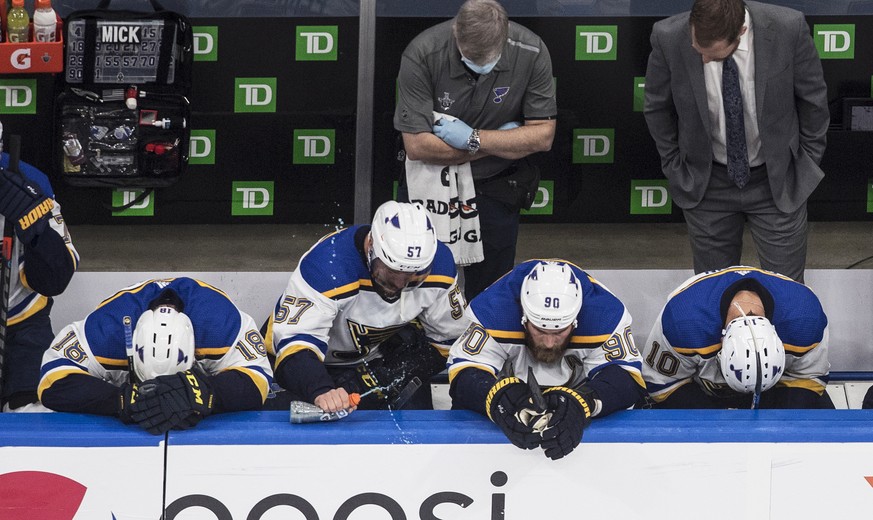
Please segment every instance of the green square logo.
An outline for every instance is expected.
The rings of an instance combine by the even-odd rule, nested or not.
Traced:
[[[873,179],[868,179],[867,188],[867,213],[873,213]]]
[[[641,76],[637,77],[634,77],[633,98],[633,112],[641,112],[644,110],[645,96],[644,87],[645,89],[645,77]]]
[[[296,44],[295,49],[297,61],[337,61],[338,26],[296,26]]]
[[[2,79],[0,82],[0,114],[36,114],[36,79]]]
[[[576,38],[575,59],[578,61],[613,61],[617,59],[617,25],[594,25],[592,26],[576,26]]]
[[[614,162],[614,129],[611,128],[607,129],[573,129],[572,160],[573,164],[610,164]]]
[[[631,180],[630,207],[630,211],[631,215],[672,214],[672,200],[667,190],[668,180]]]
[[[275,77],[270,78],[235,78],[234,105],[234,111],[238,113],[244,112],[257,113],[272,113],[276,112],[276,89],[277,81]]]
[[[193,49],[194,61],[214,62],[218,60],[218,26],[193,26]]]
[[[855,24],[815,24],[813,29],[814,41],[821,59],[854,59]]]
[[[273,216],[273,205],[274,181],[236,181],[232,183],[232,203],[231,214],[234,216]]]
[[[554,181],[550,180],[541,180],[539,183],[538,192],[530,209],[521,211],[522,215],[553,215]]]
[[[215,153],[216,131],[213,129],[192,129],[190,137],[189,154],[189,164],[194,165],[215,165]]]
[[[335,134],[335,129],[300,129],[293,132],[293,164],[334,164]]]
[[[118,216],[122,217],[133,216],[143,216],[150,217],[154,216],[154,192],[152,192],[141,201],[121,211],[112,212],[112,216]],[[143,194],[145,190],[141,189],[126,190],[124,189],[117,189],[112,192],[112,206],[117,207],[128,205],[138,197]]]

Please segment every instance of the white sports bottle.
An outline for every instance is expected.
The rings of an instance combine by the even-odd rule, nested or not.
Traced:
[[[51,4],[51,0],[36,0],[36,7],[33,18],[34,36],[34,41],[41,42],[56,42],[57,18],[56,13]]]

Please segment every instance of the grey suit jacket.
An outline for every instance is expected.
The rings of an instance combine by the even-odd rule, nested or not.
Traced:
[[[803,204],[824,176],[819,164],[826,145],[826,133],[829,123],[826,86],[819,57],[803,14],[792,9],[748,1],[746,5],[749,12],[755,37],[755,92],[758,123],[769,182],[776,206],[782,212],[793,212]],[[660,155],[663,172],[668,179],[673,200],[682,208],[693,208],[701,201],[710,178],[712,159],[710,126],[702,58],[691,46],[689,13],[685,12],[655,23],[651,36],[652,51],[649,57],[645,83],[645,118]]]

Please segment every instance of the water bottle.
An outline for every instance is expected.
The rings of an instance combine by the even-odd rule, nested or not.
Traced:
[[[56,42],[57,18],[56,13],[51,4],[51,0],[36,0],[36,7],[33,18],[34,30],[34,40],[38,42]]]
[[[7,41],[11,43],[24,43],[29,41],[29,27],[30,19],[28,14],[24,7],[24,0],[12,0],[12,6],[7,15]]]
[[[335,421],[346,417],[351,413],[349,409],[344,409],[334,412],[328,412],[313,404],[301,401],[292,401],[290,404],[290,422],[296,424],[320,422]],[[360,402],[361,395],[354,393],[349,395],[349,401],[352,407],[357,406]]]

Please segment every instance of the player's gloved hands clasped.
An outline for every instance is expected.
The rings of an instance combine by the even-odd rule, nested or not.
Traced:
[[[593,405],[575,390],[565,387],[551,387],[544,392],[544,396],[548,409],[551,413],[551,417],[542,435],[543,439],[541,445],[545,451],[545,455],[551,459],[556,460],[572,452],[581,440],[584,428],[590,424]]]
[[[195,425],[204,417],[212,413],[214,402],[214,396],[205,376],[190,370],[175,374],[157,377],[137,385],[136,395],[130,406],[130,418],[152,434],[162,434],[174,428],[186,429]]]
[[[540,446],[542,439],[541,433],[548,420],[548,414],[543,415],[547,410],[539,410],[534,404],[529,386],[521,381],[516,377],[510,377],[499,380],[491,389],[486,399],[486,410],[490,419],[499,426],[510,441],[515,445],[524,449],[532,449]]]
[[[53,200],[45,197],[38,185],[19,173],[4,169],[0,169],[0,214],[14,222],[16,234],[25,244],[29,244],[46,228],[51,211],[54,206]]]
[[[473,131],[471,127],[459,119],[451,120],[445,118],[441,118],[433,125],[433,133],[449,145],[456,149],[467,150],[467,143]]]

